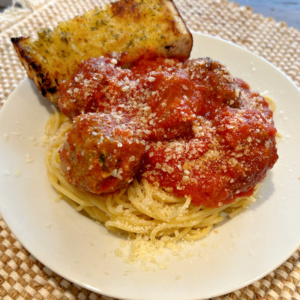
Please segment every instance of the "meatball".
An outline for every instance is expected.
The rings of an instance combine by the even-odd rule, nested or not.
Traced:
[[[67,135],[67,139],[60,150],[61,165],[62,171],[67,178],[68,182],[80,190],[98,194],[109,193],[125,187],[130,183],[138,170],[145,146],[143,141],[135,137],[131,128],[123,128],[121,123],[118,118],[111,115],[95,113],[88,113],[76,117],[72,128]]]
[[[233,107],[240,107],[239,98],[239,94],[237,90],[238,85],[234,81],[226,67],[210,58],[200,58],[198,59],[193,59],[189,60],[183,65],[183,69],[187,71],[191,80],[197,84],[198,88],[202,95],[204,99],[204,106],[201,112],[201,115],[204,115],[208,113],[212,113],[215,109],[219,108],[222,104],[229,105]]]
[[[130,78],[131,74],[130,70],[126,70],[122,69],[116,65],[117,61],[109,58],[100,57],[98,58],[91,58],[81,64],[77,72],[74,73],[71,78],[60,85],[60,90],[61,96],[58,104],[61,111],[71,119],[82,113],[95,112],[102,112],[109,113],[113,107],[117,107],[121,104],[126,102],[124,90],[123,86],[130,83]]]
[[[150,139],[155,140],[163,140],[181,136],[189,132],[192,126],[192,122],[196,119],[196,115],[200,112],[203,102],[202,96],[193,83],[189,80],[186,72],[182,70],[176,70],[172,74],[166,71],[156,72],[155,71],[148,73],[146,78],[141,79],[141,81],[148,90],[156,92],[150,93],[147,99],[147,104],[150,109],[150,113],[148,119],[148,125],[151,132]]]
[[[131,68],[133,78],[137,78],[138,83],[135,90],[134,99],[145,105],[139,111],[139,118],[145,122],[141,125],[145,127],[144,131],[146,134],[145,139],[151,141],[161,141],[166,139],[170,139],[185,135],[191,132],[192,123],[201,110],[203,103],[203,98],[195,83],[190,80],[187,72],[181,69],[181,63],[173,59],[158,59],[156,60],[141,60]]]

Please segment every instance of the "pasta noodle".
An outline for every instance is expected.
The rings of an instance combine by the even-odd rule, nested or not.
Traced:
[[[112,194],[102,195],[96,195],[89,193],[80,191],[73,187],[64,177],[60,168],[60,162],[59,149],[66,139],[66,134],[70,129],[72,125],[71,121],[61,113],[56,110],[49,120],[46,127],[46,134],[49,139],[49,144],[46,159],[49,180],[52,185],[61,196],[75,209],[83,213],[89,217],[105,225],[108,230],[117,233],[126,233],[130,238],[145,237],[153,242],[160,241],[164,243],[176,242],[182,240],[191,241],[200,239],[208,234],[216,224],[220,223],[227,217],[234,217],[253,202],[256,201],[254,195],[247,197],[238,197],[234,203],[215,208],[211,208],[191,205],[191,198],[178,198],[167,192],[150,184],[145,179],[140,182],[135,180],[126,188]]]

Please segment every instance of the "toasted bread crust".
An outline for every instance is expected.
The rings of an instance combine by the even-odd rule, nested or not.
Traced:
[[[44,29],[38,32],[38,38],[26,37],[11,38],[15,49],[28,75],[34,82],[43,95],[56,104],[59,98],[59,84],[71,76],[83,60],[93,57],[104,56],[116,56],[121,62],[123,66],[129,65],[134,61],[142,57],[164,56],[177,58],[183,60],[189,57],[193,42],[191,35],[175,6],[171,0],[120,0],[104,7],[88,11],[83,15],[62,23],[52,30]]]
[[[57,103],[59,95],[58,90],[58,85],[54,84],[52,79],[51,81],[51,75],[47,72],[47,68],[38,61],[35,56],[31,54],[25,46],[26,43],[29,39],[29,37],[21,37],[17,38],[12,38],[11,40],[17,53],[19,58],[27,73],[30,79],[32,79],[40,91],[42,92],[43,96],[45,96],[51,101]]]

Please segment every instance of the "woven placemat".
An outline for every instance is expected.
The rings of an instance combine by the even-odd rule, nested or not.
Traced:
[[[174,1],[190,29],[226,39],[246,48],[268,60],[280,69],[300,88],[300,33],[297,29],[288,27],[285,23],[277,23],[273,19],[254,14],[250,7],[241,7],[236,3],[225,0],[174,0]],[[112,299],[91,292],[72,283],[56,274],[42,264],[23,248],[13,235],[0,215],[0,299]],[[32,35],[41,27],[54,26],[59,21],[68,19],[89,9],[107,2],[99,0],[86,1],[58,0],[49,2],[40,0],[39,4],[32,12],[24,14],[24,18],[18,18],[13,26],[8,22],[5,27],[2,22],[0,37],[0,107],[19,83],[26,75],[16,55],[10,42],[11,37]],[[242,289],[214,299],[295,299],[300,300],[300,249],[298,249],[285,263],[265,277]]]

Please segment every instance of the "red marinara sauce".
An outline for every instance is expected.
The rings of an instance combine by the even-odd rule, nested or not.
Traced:
[[[112,192],[128,184],[135,178],[139,180],[146,179],[151,183],[177,196],[191,197],[193,205],[211,207],[219,207],[233,202],[236,197],[251,194],[254,188],[264,177],[267,171],[272,168],[278,158],[275,139],[276,131],[273,121],[273,115],[264,97],[250,90],[248,85],[243,80],[232,77],[227,69],[219,63],[208,58],[202,58],[181,62],[174,59],[161,58],[150,60],[141,60],[129,68],[123,70],[116,59],[100,57],[83,62],[78,71],[73,74],[72,78],[61,85],[61,97],[59,104],[61,111],[73,120],[75,129],[70,131],[66,142],[61,150],[62,169],[69,182],[81,189],[94,193]],[[113,163],[104,162],[103,149],[109,149],[109,155],[105,154]],[[89,187],[87,190],[81,180],[88,176]],[[125,134],[115,134],[111,124],[116,124],[117,132],[128,132]],[[96,131],[101,135],[95,143],[92,136]],[[102,166],[111,165],[109,171]],[[108,118],[111,120],[110,124],[104,121]],[[101,182],[105,182],[105,188],[101,187]],[[94,163],[89,163],[92,155]],[[112,186],[108,186],[108,182],[113,182]],[[85,126],[93,126],[88,130]],[[98,113],[102,117],[95,117]],[[87,171],[83,171],[82,164]]]

